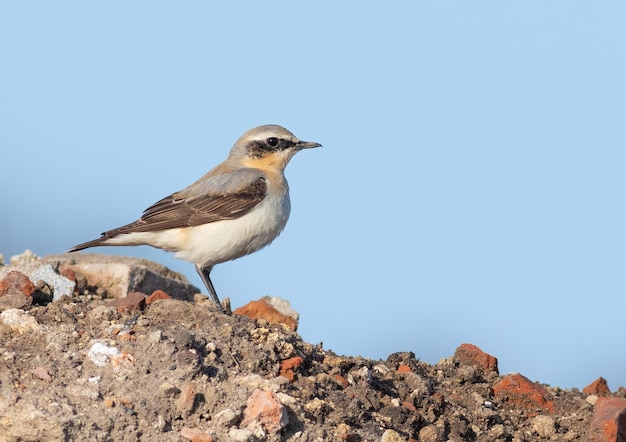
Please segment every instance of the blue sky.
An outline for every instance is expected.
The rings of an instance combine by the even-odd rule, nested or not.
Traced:
[[[305,339],[341,354],[383,358],[396,351],[409,351],[433,364],[467,341],[498,357],[501,373],[517,371],[532,379],[566,388],[584,386],[603,375],[613,391],[626,383],[624,316],[626,311],[626,210],[624,202],[626,151],[626,4],[618,1],[588,2],[564,1],[508,2],[312,2],[46,2],[4,2],[0,4],[0,145],[3,153],[0,251],[6,258],[29,249],[40,255],[58,253],[136,218],[153,202],[191,183],[225,158],[234,141],[247,129],[265,123],[282,124],[302,139],[320,142],[325,148],[298,153],[287,169],[292,199],[292,216],[283,234],[269,247],[256,254],[216,267],[212,275],[220,297],[230,296],[234,307],[265,295],[285,297],[301,315],[300,332]],[[199,287],[203,286],[191,265],[150,247],[98,249],[94,251],[150,258],[184,274]]]

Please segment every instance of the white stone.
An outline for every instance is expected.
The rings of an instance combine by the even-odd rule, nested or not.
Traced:
[[[29,278],[33,283],[37,284],[38,281],[43,281],[53,288],[53,299],[56,300],[65,295],[70,296],[73,294],[75,286],[75,282],[64,277],[55,272],[51,265],[47,264],[36,269],[31,273]]]
[[[104,344],[100,342],[95,342],[90,349],[87,354],[88,358],[97,366],[104,366],[108,362],[111,357],[119,355],[120,351],[115,347],[111,347]]]

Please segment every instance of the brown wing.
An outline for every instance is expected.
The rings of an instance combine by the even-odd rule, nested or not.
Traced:
[[[173,228],[190,227],[222,220],[234,219],[244,215],[252,209],[264,199],[267,193],[267,185],[264,177],[258,177],[247,186],[227,193],[204,194],[191,197],[184,197],[184,191],[173,194],[159,201],[146,209],[140,219],[132,223],[103,233],[100,238],[73,247],[69,252],[82,250],[86,248],[105,245],[106,240],[125,233],[157,231]]]
[[[147,209],[139,220],[127,225],[105,233],[109,237],[124,233],[154,231],[163,230],[173,228],[190,227],[222,220],[238,218],[248,212],[265,198],[267,191],[265,178],[259,177],[248,186],[236,192],[225,194],[208,194],[186,198],[177,198],[176,194],[171,195],[159,201]]]

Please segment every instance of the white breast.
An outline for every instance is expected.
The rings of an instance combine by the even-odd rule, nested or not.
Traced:
[[[204,267],[210,266],[241,257],[254,252],[269,244],[278,236],[285,226],[290,213],[290,203],[287,185],[284,181],[279,191],[270,188],[267,197],[249,212],[241,217],[233,220],[225,220],[197,226],[153,232],[137,232],[118,236],[107,241],[108,245],[139,245],[143,244],[174,252],[176,257]]]
[[[282,196],[277,196],[276,193],[268,195],[260,204],[242,217],[232,220],[226,220],[185,229],[185,232],[181,232],[185,237],[184,246],[177,251],[176,257],[204,266],[210,266],[241,257],[254,252],[268,245],[279,235],[286,225],[290,212],[290,202],[288,192],[284,192]]]

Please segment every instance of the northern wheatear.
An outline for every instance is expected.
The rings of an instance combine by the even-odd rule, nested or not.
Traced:
[[[320,147],[319,143],[301,141],[289,131],[278,125],[265,125],[248,130],[233,146],[227,159],[188,187],[160,200],[145,210],[140,219],[132,223],[103,233],[100,238],[73,247],[70,252],[96,246],[122,246],[149,245],[163,250],[175,252],[175,257],[188,261],[194,264],[217,308],[224,311],[210,278],[210,273],[214,265],[238,258],[256,251],[271,243],[280,233],[286,225],[290,212],[289,187],[284,175],[284,169],[289,161],[299,150]]]

